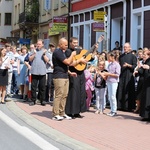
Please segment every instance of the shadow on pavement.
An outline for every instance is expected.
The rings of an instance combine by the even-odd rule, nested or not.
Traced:
[[[41,112],[33,112],[30,114],[37,115],[43,117],[50,118],[48,119],[52,118],[52,111],[43,111]]]

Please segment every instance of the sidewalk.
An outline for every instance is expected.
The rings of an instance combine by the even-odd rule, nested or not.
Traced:
[[[84,116],[82,119],[78,118],[70,120],[56,121],[52,120],[52,106],[48,105],[44,106],[39,105],[29,106],[28,103],[24,103],[20,101],[12,101],[7,103],[7,107],[14,113],[30,125],[39,130],[43,133],[54,137],[54,140],[67,145],[76,150],[80,149],[81,150],[90,150],[94,149],[101,150],[150,150],[150,126],[149,122],[144,122],[140,121],[141,118],[136,114],[125,112],[118,111],[118,115],[115,117],[110,117],[106,115],[94,114],[94,110],[91,106],[90,111],[82,114]],[[105,112],[108,113],[110,109],[106,109]]]

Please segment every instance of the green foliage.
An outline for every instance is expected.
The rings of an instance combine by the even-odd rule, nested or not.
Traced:
[[[37,0],[28,0],[26,4],[25,9],[26,20],[27,22],[31,22],[38,23],[39,13],[39,1]]]

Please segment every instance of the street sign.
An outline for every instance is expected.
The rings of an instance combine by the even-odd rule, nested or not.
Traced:
[[[105,18],[105,16],[106,12],[102,11],[94,11],[94,21],[104,22]]]
[[[53,31],[58,32],[67,32],[67,26],[68,24],[67,17],[54,17],[53,20],[53,28],[52,26],[53,30]]]
[[[48,36],[58,35],[60,33],[55,31],[54,32],[53,28],[49,28],[48,31]]]
[[[30,45],[30,41],[32,41],[30,39],[20,38],[19,41],[20,44],[25,44]]]
[[[93,31],[102,32],[104,32],[104,23],[102,22],[96,22],[94,23],[93,24]]]

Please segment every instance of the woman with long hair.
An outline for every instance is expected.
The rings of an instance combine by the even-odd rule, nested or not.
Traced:
[[[6,87],[8,84],[8,70],[10,67],[10,60],[8,56],[6,56],[6,50],[3,46],[1,49],[0,47],[0,102],[1,104],[5,104],[5,101],[4,101],[6,94]]]

